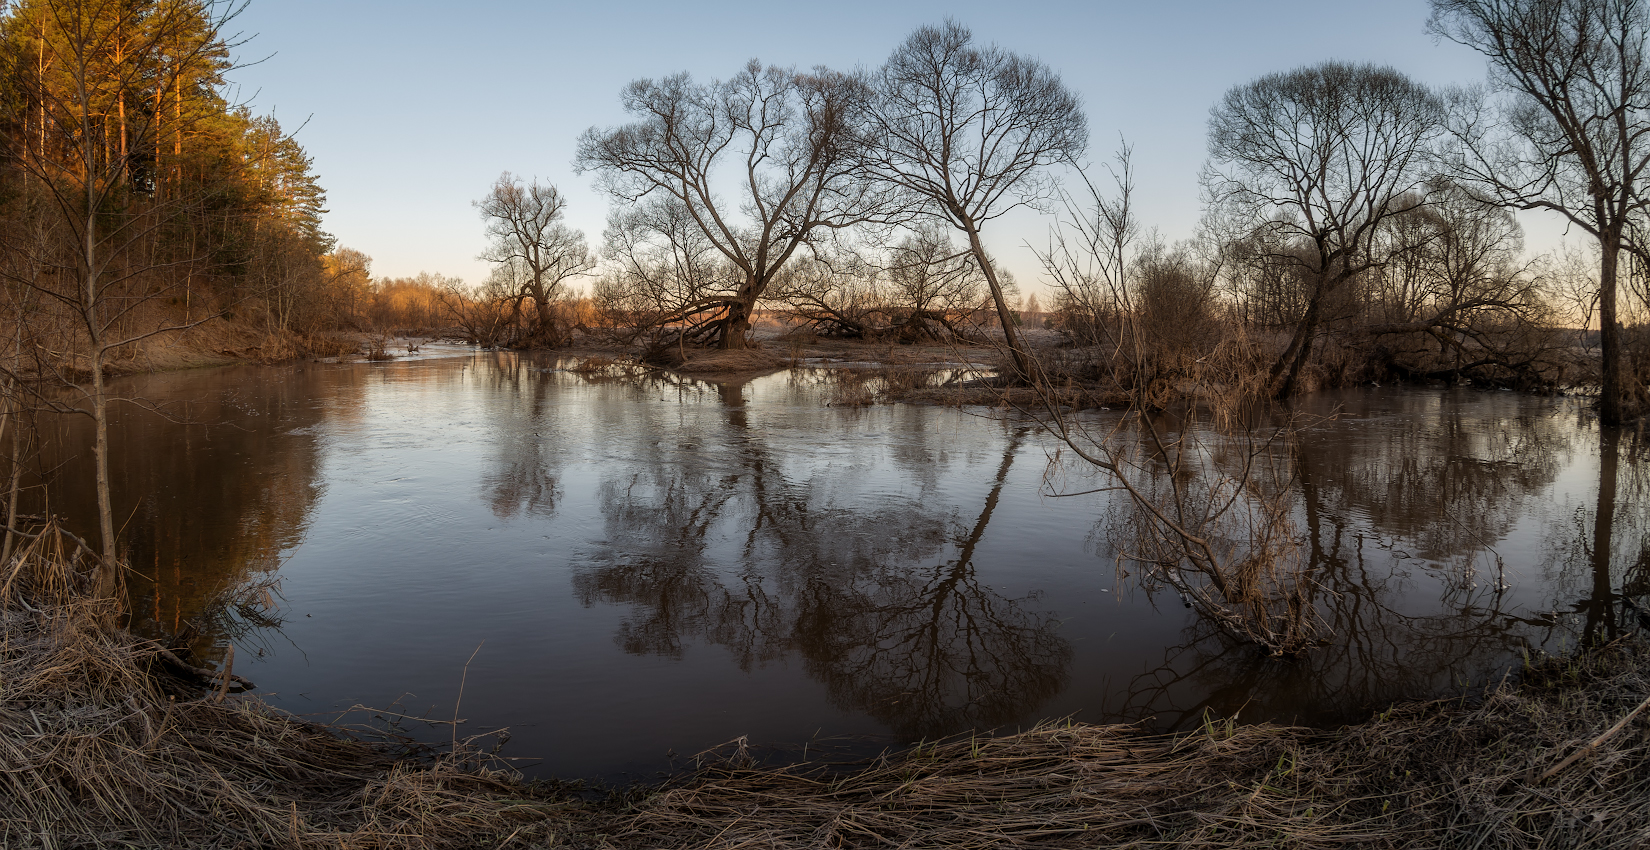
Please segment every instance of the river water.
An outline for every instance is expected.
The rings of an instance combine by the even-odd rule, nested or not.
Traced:
[[[215,663],[235,644],[235,667],[276,705],[301,715],[395,724],[412,737],[445,742],[453,732],[437,722],[463,718],[460,736],[509,726],[508,755],[531,775],[645,780],[700,751],[740,737],[774,757],[860,752],[970,729],[1013,729],[1050,717],[1184,729],[1210,715],[1317,725],[1355,720],[1399,698],[1456,695],[1499,680],[1534,651],[1558,652],[1625,627],[1619,592],[1640,592],[1650,562],[1644,530],[1645,446],[1639,434],[1602,435],[1583,401],[1463,389],[1375,389],[1317,396],[1307,406],[1339,415],[1312,427],[1291,451],[1299,538],[1312,563],[1329,643],[1296,659],[1272,658],[1202,622],[1171,593],[1148,593],[1118,574],[1109,523],[1116,493],[1055,497],[1050,491],[1093,489],[1048,465],[1056,447],[1032,424],[985,410],[902,405],[836,408],[830,374],[801,369],[733,383],[569,370],[570,359],[454,349],[398,362],[231,368],[123,379],[116,389],[144,403],[118,407],[111,434],[116,519],[128,557],[134,628],[187,642]],[[42,457],[52,510],[86,533],[94,530],[86,423],[54,422]],[[270,578],[279,582],[273,622],[223,616],[222,600]]]

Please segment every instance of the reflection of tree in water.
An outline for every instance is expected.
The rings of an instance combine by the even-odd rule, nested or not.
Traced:
[[[973,564],[974,552],[995,510],[1012,461],[1027,431],[1021,429],[1011,439],[981,513],[950,561],[923,568],[884,569],[843,582],[814,581],[802,601],[795,631],[810,671],[823,680],[839,705],[861,709],[908,735],[946,735],[965,728],[998,726],[1012,721],[1064,688],[1071,649],[1053,630],[1050,614],[1029,611],[979,585]]]
[[[1399,539],[1414,556],[1439,562],[1480,556],[1485,547],[1506,536],[1526,511],[1528,499],[1553,482],[1573,450],[1574,428],[1537,400],[1475,394],[1468,398],[1417,392],[1374,397],[1396,409],[1383,412],[1379,426],[1364,434],[1355,422],[1338,423],[1303,435],[1302,478],[1310,477],[1317,491],[1308,503],[1327,513],[1353,512],[1367,518],[1370,532]]]
[[[348,378],[316,369],[233,369],[154,376],[125,383],[122,390],[165,405],[166,416],[132,405],[114,406],[110,430],[112,495],[118,513],[124,514],[123,550],[134,570],[127,575],[133,629],[155,636],[185,633],[191,623],[217,623],[211,610],[242,585],[279,568],[281,553],[301,541],[321,490],[318,480],[319,450],[311,430],[327,413],[316,401],[328,384],[348,395]],[[41,461],[51,511],[66,518],[71,528],[96,532],[96,511],[91,479],[90,426],[78,418],[66,418],[43,446]],[[196,651],[213,658],[220,634],[199,634],[191,640]]]
[[[1552,608],[1579,615],[1581,641],[1591,644],[1615,639],[1630,622],[1650,627],[1650,616],[1642,616],[1650,599],[1650,518],[1643,509],[1650,497],[1650,444],[1642,430],[1628,431],[1600,426],[1595,421],[1576,424],[1577,431],[1592,427],[1599,439],[1597,488],[1590,501],[1568,507],[1568,521],[1552,523],[1545,545],[1547,570],[1559,594]]]
[[[1572,432],[1561,418],[1549,414],[1504,416],[1459,406],[1419,404],[1383,420],[1373,439],[1346,433],[1347,422],[1295,441],[1292,459],[1310,597],[1331,638],[1327,644],[1291,659],[1271,658],[1204,622],[1194,622],[1159,667],[1137,677],[1107,714],[1132,717],[1153,714],[1171,725],[1195,723],[1205,712],[1335,723],[1397,698],[1429,696],[1485,677],[1554,635],[1555,623],[1510,607],[1493,547],[1526,515],[1529,498],[1553,482],[1572,448]],[[1409,559],[1411,554],[1426,557],[1427,565]]]
[[[737,384],[722,387],[725,428],[678,452],[638,450],[636,471],[604,481],[599,492],[609,544],[575,573],[575,591],[586,605],[599,601],[633,607],[616,640],[629,652],[679,657],[694,638],[727,648],[743,669],[796,653],[843,708],[867,712],[908,736],[943,734],[1008,722],[1032,710],[1064,685],[1070,650],[1049,613],[1030,610],[978,583],[972,560],[1026,431],[1010,440],[983,510],[970,526],[924,505],[931,481],[917,498],[884,497],[844,507],[832,501],[835,478],[803,477],[773,455],[758,429],[751,429]],[[935,564],[951,548],[955,557]]]
[[[1131,717],[1153,714],[1174,727],[1197,722],[1205,712],[1321,724],[1352,720],[1363,710],[1407,697],[1426,698],[1469,682],[1481,682],[1491,672],[1551,635],[1551,623],[1507,609],[1498,584],[1449,584],[1425,614],[1406,606],[1405,575],[1396,571],[1389,547],[1337,517],[1311,531],[1317,606],[1334,636],[1324,645],[1292,658],[1274,658],[1202,620],[1187,626],[1181,643],[1167,650],[1163,664],[1137,677],[1121,696],[1126,704],[1108,708],[1108,714]]]
[[[495,433],[493,456],[481,479],[486,501],[494,514],[502,519],[522,513],[544,517],[553,514],[562,493],[552,466],[558,443],[551,424],[544,415],[555,388],[555,375],[513,352],[493,352],[491,363],[483,371],[497,397],[489,407],[489,427]]]

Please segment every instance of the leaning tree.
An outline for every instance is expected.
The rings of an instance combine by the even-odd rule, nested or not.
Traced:
[[[1202,178],[1214,215],[1210,217],[1253,245],[1270,246],[1270,261],[1293,268],[1305,284],[1307,298],[1288,345],[1270,369],[1273,394],[1290,395],[1312,348],[1329,297],[1382,261],[1374,243],[1390,219],[1424,205],[1430,144],[1443,117],[1440,101],[1430,90],[1390,67],[1330,62],[1268,75],[1231,89],[1211,110],[1208,140],[1210,159]]]
[[[1049,167],[1080,157],[1087,140],[1086,121],[1078,97],[1066,88],[1057,74],[1041,62],[992,45],[977,45],[970,30],[949,19],[939,26],[924,26],[911,33],[873,76],[875,98],[864,151],[866,171],[898,190],[914,212],[962,230],[991,294],[1018,377],[1027,380],[1034,374],[1030,356],[1022,344],[1005,297],[1001,276],[982,244],[981,231],[986,224],[1016,208],[1050,199],[1055,190]]]
[[[658,327],[680,322],[687,338],[729,348],[745,347],[752,314],[789,261],[833,233],[872,220],[880,209],[880,192],[855,169],[860,122],[867,98],[865,86],[853,76],[820,68],[804,72],[751,62],[730,79],[695,84],[685,72],[659,80],[638,79],[623,90],[623,108],[637,120],[616,128],[586,130],[579,141],[575,170],[600,174],[601,184],[621,205],[645,214],[630,215],[627,239],[680,240],[681,230],[663,225],[641,235],[634,230],[653,221],[692,222],[692,240],[708,243],[733,272],[704,278],[703,285],[671,310],[659,312],[652,320]]]

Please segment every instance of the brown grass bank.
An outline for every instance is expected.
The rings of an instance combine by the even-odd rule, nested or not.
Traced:
[[[86,600],[76,577],[77,547],[47,533],[0,569],[0,847],[269,847],[326,848],[526,847],[686,848],[1291,847],[1631,848],[1650,845],[1650,679],[1650,644],[1635,636],[1564,659],[1544,659],[1481,698],[1398,706],[1356,726],[1324,731],[1214,721],[1182,736],[1147,736],[1130,727],[1053,723],[1014,735],[946,740],[858,765],[761,767],[734,751],[660,787],[630,789],[595,803],[488,767],[473,751],[417,756],[293,718],[178,669],[155,645],[108,626],[107,610]]]

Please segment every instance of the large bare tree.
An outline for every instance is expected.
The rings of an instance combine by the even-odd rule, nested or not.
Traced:
[[[1521,209],[1546,209],[1557,213],[1595,239],[1599,247],[1598,307],[1600,316],[1601,374],[1600,417],[1612,425],[1628,416],[1638,397],[1622,367],[1622,345],[1617,313],[1617,292],[1621,252],[1630,246],[1631,223],[1646,212],[1646,170],[1650,163],[1650,7],[1644,0],[1433,0],[1429,28],[1436,34],[1479,51],[1490,60],[1492,88],[1466,89],[1453,98],[1450,127],[1456,144],[1451,161],[1460,178],[1489,201]]]
[[[525,300],[533,301],[536,323],[528,338],[531,343],[558,345],[562,340],[553,315],[552,302],[568,279],[590,272],[596,264],[582,233],[563,224],[566,202],[555,186],[535,179],[527,184],[507,171],[497,179],[485,197],[475,203],[486,222],[489,245],[480,258],[495,263],[494,282],[517,307]]]
[[[1033,376],[1033,364],[1019,337],[998,272],[985,249],[980,233],[984,225],[1016,208],[1052,198],[1054,186],[1048,167],[1080,157],[1088,141],[1086,123],[1079,99],[1065,87],[1057,74],[1041,62],[995,46],[977,45],[970,30],[951,19],[937,26],[924,26],[912,32],[874,76],[876,95],[865,152],[867,172],[902,191],[918,214],[939,219],[962,231],[989,287],[1019,379]]]
[[[719,277],[676,309],[658,317],[661,323],[683,322],[686,334],[729,348],[745,347],[752,314],[789,259],[833,232],[868,222],[880,211],[879,192],[855,170],[859,126],[867,97],[864,85],[855,77],[821,68],[803,72],[751,62],[730,79],[697,85],[685,72],[659,80],[637,79],[622,92],[624,109],[637,120],[617,128],[587,130],[580,138],[575,169],[600,173],[603,187],[624,205],[659,213],[629,217],[631,243],[639,235],[634,229],[655,220],[680,224],[683,215],[735,272]],[[671,227],[660,227],[651,235],[667,241],[680,235]]]
[[[1274,395],[1290,395],[1311,352],[1328,297],[1381,261],[1372,246],[1387,220],[1424,204],[1430,144],[1442,118],[1441,101],[1427,89],[1390,67],[1330,62],[1264,76],[1233,88],[1211,110],[1208,141],[1210,156],[1202,180],[1216,219],[1257,245],[1274,247],[1273,262],[1296,266],[1306,281],[1309,295],[1288,346],[1270,369]]]

